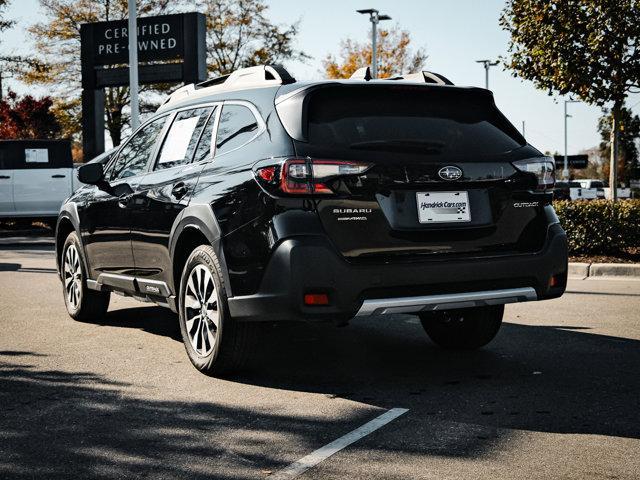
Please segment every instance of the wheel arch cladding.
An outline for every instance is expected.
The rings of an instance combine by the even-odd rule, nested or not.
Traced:
[[[86,262],[84,256],[82,240],[77,227],[78,222],[73,216],[74,212],[70,212],[63,210],[58,219],[55,232],[55,252],[56,264],[59,276],[61,273],[61,265],[62,251],[66,240],[70,233],[74,232],[78,235],[78,239],[80,243],[80,258],[84,265],[86,271],[88,271]]]
[[[221,244],[221,232],[210,205],[194,205],[186,208],[177,219],[171,233],[170,246],[170,254],[172,261],[172,274],[173,284],[171,288],[175,295],[179,295],[178,291],[183,268],[190,254],[197,246],[205,244],[212,246],[220,263],[224,280],[227,286],[227,296],[232,296],[227,268]]]

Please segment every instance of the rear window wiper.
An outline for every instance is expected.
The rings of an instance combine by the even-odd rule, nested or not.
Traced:
[[[350,144],[350,148],[366,150],[383,150],[406,151],[426,153],[440,153],[445,145],[443,142],[422,140],[414,140],[409,139],[405,140],[379,140],[358,142]]]

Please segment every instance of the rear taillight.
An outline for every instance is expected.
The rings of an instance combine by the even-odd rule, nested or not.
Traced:
[[[555,181],[555,162],[553,158],[547,157],[540,157],[536,158],[521,160],[512,163],[519,170],[523,172],[534,174],[537,179],[537,190],[547,191],[553,188]]]
[[[276,189],[283,193],[295,195],[318,194],[334,194],[330,186],[331,182],[338,178],[348,176],[364,174],[372,165],[367,163],[352,161],[328,160],[322,160],[306,158],[290,158],[278,165],[272,165],[256,168],[255,173],[256,177],[261,184],[270,190]]]

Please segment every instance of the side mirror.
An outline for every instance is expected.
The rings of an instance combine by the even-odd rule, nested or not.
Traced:
[[[99,163],[88,163],[79,167],[78,172],[78,178],[80,182],[87,184],[93,185],[97,185],[103,182],[104,178],[104,168],[103,164]]]

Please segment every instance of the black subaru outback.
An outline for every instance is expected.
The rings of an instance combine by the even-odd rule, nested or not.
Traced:
[[[418,315],[430,339],[443,347],[469,349],[485,345],[498,333],[506,303],[557,298],[565,291],[567,272],[567,238],[551,205],[555,163],[530,145],[497,108],[489,90],[453,86],[446,78],[427,72],[386,80],[361,80],[297,82],[280,66],[263,66],[240,70],[228,76],[179,89],[119,147],[108,163],[89,163],[78,170],[84,184],[62,207],[57,226],[57,261],[68,313],[75,319],[94,319],[106,313],[112,291],[168,307],[177,313],[187,354],[198,370],[215,375],[235,370],[251,352],[256,322],[301,320],[345,323],[355,317],[408,313]]]

